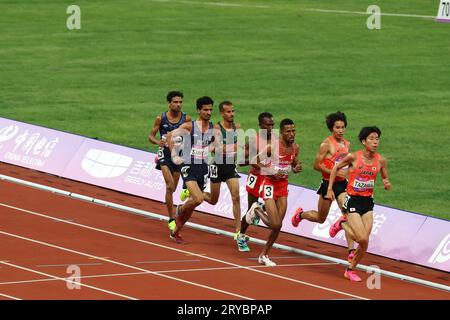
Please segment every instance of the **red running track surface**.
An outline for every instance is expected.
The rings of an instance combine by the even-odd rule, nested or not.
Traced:
[[[0,299],[160,299],[169,300],[204,299],[208,300],[247,299],[281,300],[304,299],[450,299],[448,292],[388,277],[381,276],[381,289],[369,289],[366,280],[372,275],[359,271],[362,283],[351,283],[343,277],[344,266],[297,254],[272,248],[271,257],[279,266],[272,268],[258,265],[256,259],[261,249],[259,245],[251,244],[251,253],[238,252],[235,242],[231,238],[188,228],[183,229],[183,237],[189,242],[183,246],[169,240],[166,221],[160,221],[8,182],[0,182],[0,240],[2,244],[0,255]],[[164,215],[166,207],[161,203],[100,188],[9,165],[1,164],[0,173],[18,178]],[[443,284],[449,286],[449,278],[447,273],[368,254],[363,260],[364,265],[377,265],[383,269]],[[344,248],[283,233],[279,237],[278,243],[339,258],[345,258],[346,252]],[[232,220],[196,212],[190,221],[232,232]],[[64,279],[73,275],[73,270],[67,269],[75,264],[80,272],[81,289],[69,289],[68,284]],[[265,240],[268,233],[267,229],[260,227],[250,227],[248,235]]]

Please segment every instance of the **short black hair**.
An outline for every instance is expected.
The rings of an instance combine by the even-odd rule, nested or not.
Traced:
[[[179,97],[183,98],[184,97],[182,92],[180,91],[170,91],[169,93],[168,91],[167,98],[167,102],[171,102],[173,98],[178,96]]]
[[[332,113],[326,116],[326,124],[329,130],[332,131],[335,123],[337,121],[343,121],[346,128],[347,126],[347,120],[345,114],[339,111],[335,112],[337,113]]]
[[[258,118],[259,124],[262,124],[264,118],[273,118],[273,115],[271,113],[267,112],[263,112],[259,114]]]
[[[381,137],[381,131],[378,127],[374,126],[369,126],[367,127],[363,127],[360,132],[358,137],[360,142],[361,142],[366,139],[370,134],[374,132],[378,134],[378,137]]]
[[[230,105],[231,106],[233,105],[231,101],[225,100],[226,101],[222,101],[219,105],[219,111],[222,112],[223,112],[224,108],[222,108],[226,105]]]
[[[204,96],[197,99],[196,104],[197,110],[201,110],[203,105],[213,105],[214,103],[214,102],[211,97],[206,96]]]
[[[280,122],[280,130],[282,131],[284,127],[284,126],[289,125],[294,125],[294,124],[293,120],[292,120],[288,118],[284,119]]]

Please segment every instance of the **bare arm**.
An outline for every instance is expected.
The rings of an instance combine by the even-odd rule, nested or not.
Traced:
[[[381,164],[380,172],[382,179],[382,180],[384,187],[385,190],[390,190],[391,186],[391,184],[389,181],[387,171],[387,162],[385,158],[381,156],[380,157],[380,166]]]
[[[295,156],[295,157],[292,163],[293,171],[294,173],[298,173],[302,171],[302,164],[300,160],[298,158],[299,153],[299,149],[298,147]]]
[[[337,175],[338,170],[346,166],[352,165],[352,164],[356,159],[356,158],[355,154],[351,153],[345,157],[342,161],[335,165],[331,171],[329,181],[326,198],[331,200],[335,200],[335,196],[333,190],[332,191],[333,184]]]
[[[154,122],[154,124],[148,137],[149,142],[153,144],[157,144],[159,147],[163,147],[165,143],[156,137],[156,135],[159,130],[159,129],[161,122],[161,116],[157,116]]]

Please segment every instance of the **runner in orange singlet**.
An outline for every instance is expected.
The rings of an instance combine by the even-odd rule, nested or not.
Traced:
[[[266,162],[261,172],[264,177],[260,190],[260,196],[264,201],[266,215],[261,215],[260,218],[271,230],[269,237],[258,259],[258,263],[268,266],[274,266],[277,264],[270,260],[268,256],[269,251],[276,240],[281,229],[283,219],[286,213],[288,192],[288,180],[289,172],[299,173],[301,170],[301,164],[297,157],[299,153],[299,148],[295,141],[295,126],[293,121],[289,119],[283,119],[280,124],[280,139],[271,142],[262,152],[258,153],[256,161],[258,163]],[[267,155],[269,162],[264,159]]]
[[[377,175],[380,171],[384,187],[388,191],[391,187],[387,173],[387,160],[375,151],[378,149],[381,133],[380,129],[375,127],[363,127],[359,135],[359,139],[365,148],[362,150],[347,155],[342,161],[335,165],[330,175],[327,197],[333,199],[335,198],[334,193],[331,187],[335,180],[339,170],[346,166],[349,166],[349,179],[347,189],[347,196],[343,208],[347,214],[340,217],[330,228],[330,236],[333,237],[343,228],[351,238],[359,244],[354,257],[344,274],[346,278],[352,281],[361,281],[361,278],[356,274],[355,269],[358,264],[367,250],[370,235],[373,223],[373,191]]]
[[[349,153],[350,147],[350,143],[343,137],[347,126],[347,120],[345,114],[339,111],[326,116],[325,122],[331,133],[321,144],[316,156],[314,164],[314,169],[322,173],[322,182],[317,192],[320,196],[318,202],[317,210],[304,211],[301,207],[297,208],[291,220],[292,225],[296,228],[303,219],[321,224],[326,221],[332,203],[331,199],[326,198],[330,174],[334,166],[338,163]],[[341,210],[345,200],[347,184],[347,169],[342,169],[337,172],[336,180],[332,187],[338,205]],[[354,242],[346,235],[349,253],[347,258],[350,263],[353,258],[355,251],[353,247]]]

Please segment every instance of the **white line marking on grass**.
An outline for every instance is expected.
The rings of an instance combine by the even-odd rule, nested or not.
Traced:
[[[299,280],[290,278],[275,274],[259,270],[255,270],[249,267],[243,266],[226,261],[206,256],[201,255],[191,252],[179,249],[174,248],[156,243],[120,234],[112,232],[102,229],[92,227],[84,225],[78,223],[61,220],[61,222],[91,230],[127,239],[135,241],[170,250],[194,256],[225,264],[232,266],[241,268],[260,273],[269,276],[305,285],[324,290],[335,293],[338,293],[343,295],[361,299],[368,300],[368,298],[358,296],[341,291]],[[48,219],[59,219],[55,217],[46,215],[32,211],[1,203],[0,205],[11,209],[38,216]],[[146,271],[153,273],[147,270],[137,268],[130,266],[131,267],[141,271]],[[103,259],[99,258],[101,260],[108,261],[107,259]]]
[[[15,264],[4,262],[0,262],[1,263],[6,265],[12,267],[23,270],[33,273],[45,276],[53,279],[62,281],[68,283],[73,283],[73,281],[65,278],[61,278],[50,274],[45,273],[21,266]],[[124,298],[131,300],[138,300],[138,299],[128,296],[115,292],[107,290],[81,283],[77,283],[81,286],[106,293]]]
[[[6,294],[0,293],[0,296],[8,298],[14,300],[22,300],[22,299],[12,296]]]
[[[205,5],[227,7],[241,7],[252,8],[273,9],[281,8],[277,6],[264,5],[260,5],[242,4],[236,3],[214,2],[185,1],[181,0],[151,0],[154,2],[169,3],[173,3],[195,5]],[[325,13],[349,14],[362,15],[370,15],[373,13],[368,13],[364,11],[337,10],[333,9],[308,8],[296,7],[292,7],[293,10],[314,12]],[[381,12],[381,16],[407,17],[414,18],[418,18],[435,19],[435,16],[412,14],[390,13],[385,13]]]
[[[190,281],[185,280],[174,277],[161,274],[148,270],[129,265],[108,259],[103,258],[82,252],[51,244],[33,239],[10,233],[2,231],[0,233],[8,236],[20,239],[39,244],[61,250],[93,258],[114,264],[148,273],[149,274],[155,275],[185,283],[214,291],[244,299],[253,300],[252,298],[246,297],[241,295],[226,291],[204,285]],[[12,264],[2,262],[3,264],[10,265]],[[65,279],[59,278],[60,280],[69,281]],[[44,273],[40,273],[44,275]]]

